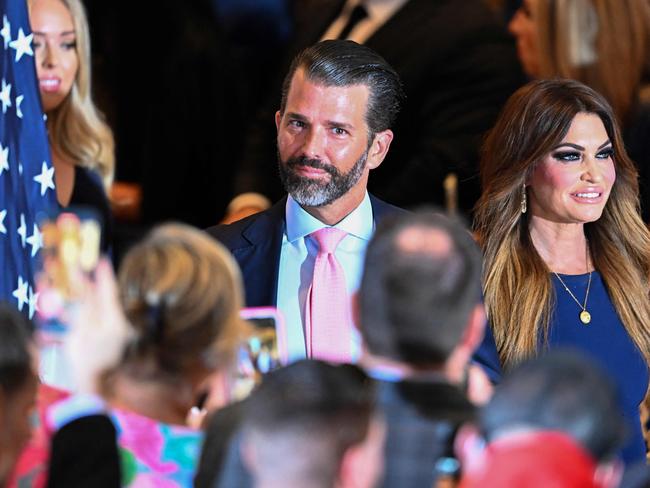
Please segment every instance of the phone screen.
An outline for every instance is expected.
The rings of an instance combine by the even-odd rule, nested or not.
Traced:
[[[68,329],[66,316],[78,301],[84,288],[93,274],[100,258],[101,227],[96,212],[91,209],[79,208],[72,209],[68,208],[40,222],[43,241],[42,256],[42,268],[37,277],[38,289],[37,339],[40,359],[39,375],[44,383],[66,390],[71,389],[74,385],[68,364],[62,349],[64,336]]]
[[[100,257],[101,228],[95,212],[84,209],[65,210],[53,217],[41,222],[43,241],[43,259],[42,268],[39,278],[39,321],[42,328],[54,333],[64,332],[63,316],[65,309],[79,298],[88,277],[94,272]]]
[[[286,349],[284,345],[285,333],[283,318],[277,309],[269,307],[261,308],[246,308],[241,311],[241,317],[253,325],[248,335],[238,348],[236,370],[231,390],[231,397],[236,400],[240,400],[244,398],[251,392],[253,388],[261,382],[263,375],[286,364]]]

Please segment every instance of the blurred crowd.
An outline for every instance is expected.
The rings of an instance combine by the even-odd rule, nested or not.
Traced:
[[[95,231],[61,218],[41,238],[42,269],[38,274],[38,314],[28,319],[16,293],[0,302],[0,486],[73,487],[477,487],[650,487],[647,453],[650,321],[650,3],[646,0],[207,0],[146,2],[63,0],[27,0],[33,61],[54,174],[52,186],[60,212],[91,209],[99,225]],[[18,40],[4,15],[4,63]]]

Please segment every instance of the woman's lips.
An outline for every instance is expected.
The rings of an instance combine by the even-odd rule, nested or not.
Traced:
[[[59,91],[60,86],[61,82],[60,78],[51,77],[49,78],[43,78],[39,80],[39,86],[42,92],[51,93]]]
[[[603,198],[603,191],[599,189],[588,189],[590,190],[579,191],[571,193],[571,197],[576,201],[580,203],[600,203]]]

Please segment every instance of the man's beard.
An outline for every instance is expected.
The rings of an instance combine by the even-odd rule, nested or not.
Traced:
[[[366,150],[347,173],[342,173],[332,165],[322,163],[320,159],[309,159],[304,156],[289,159],[283,162],[278,154],[280,178],[285,189],[301,206],[318,207],[327,205],[338,199],[348,192],[360,179],[364,172],[368,151]],[[301,176],[294,171],[297,166],[307,166],[322,170],[329,174],[329,181],[323,181]]]

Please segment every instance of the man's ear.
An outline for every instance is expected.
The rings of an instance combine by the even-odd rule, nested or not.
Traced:
[[[376,133],[368,151],[367,166],[370,169],[374,169],[379,166],[386,156],[394,136],[393,132],[389,129],[384,130],[384,131]]]
[[[282,117],[280,110],[277,110],[275,114],[275,118],[276,130],[279,131]]]
[[[375,417],[370,420],[366,437],[363,441],[347,448],[342,457],[338,473],[337,486],[343,488],[352,488],[376,486],[384,471],[384,449],[386,437],[386,425],[383,418]]]

